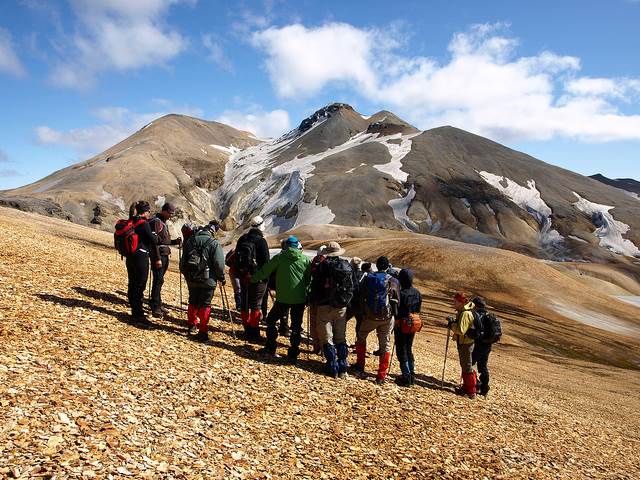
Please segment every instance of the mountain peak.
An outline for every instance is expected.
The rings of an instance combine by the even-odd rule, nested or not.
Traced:
[[[305,119],[300,124],[297,130],[301,134],[310,129],[319,122],[330,118],[341,110],[347,110],[353,112],[353,107],[344,103],[332,103],[321,108]]]

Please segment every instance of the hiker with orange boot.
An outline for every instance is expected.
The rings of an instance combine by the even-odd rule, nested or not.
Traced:
[[[144,326],[149,326],[150,322],[144,313],[143,306],[143,299],[149,272],[150,256],[153,267],[158,268],[162,267],[158,247],[158,238],[152,231],[148,223],[150,215],[150,204],[145,201],[139,201],[130,206],[128,219],[119,220],[116,224],[116,228],[114,236],[114,243],[121,256],[126,258],[126,264],[128,276],[128,298],[131,310],[132,321]]]
[[[250,281],[253,274],[270,260],[270,255],[268,245],[262,232],[265,230],[264,221],[261,216],[252,217],[250,230],[239,238],[234,251],[235,263],[234,273],[240,277],[242,298],[241,305],[241,316],[246,338],[255,341],[260,340],[260,331],[259,326],[263,297],[266,293],[267,287],[267,279],[256,282]]]
[[[454,297],[453,305],[456,311],[456,315],[455,319],[450,319],[447,326],[451,331],[456,342],[458,351],[460,364],[462,372],[463,386],[456,388],[456,393],[472,399],[476,397],[476,376],[472,364],[472,356],[475,339],[479,334],[473,311],[475,307],[473,302],[469,301],[465,295],[461,293],[457,293]]]
[[[366,342],[368,334],[375,330],[377,334],[380,352],[378,370],[376,380],[376,384],[383,384],[387,375],[391,354],[390,341],[399,299],[399,281],[386,272],[390,265],[388,258],[383,256],[378,258],[376,262],[377,272],[370,273],[364,278],[360,288],[361,303],[363,307],[363,320],[357,335],[356,346],[357,360],[353,370],[364,375],[366,356]]]
[[[210,224],[198,230],[188,238],[184,245],[184,254],[181,259],[180,270],[185,278],[189,293],[187,317],[187,326],[190,334],[197,334],[196,339],[202,341],[208,341],[208,323],[211,311],[211,303],[217,282],[225,285],[223,248],[215,238],[216,225]]]

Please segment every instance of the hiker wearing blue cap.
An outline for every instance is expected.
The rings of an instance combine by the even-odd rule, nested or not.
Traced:
[[[266,320],[267,326],[267,338],[265,346],[260,352],[273,357],[279,357],[276,353],[276,342],[278,335],[278,330],[275,323],[290,311],[291,323],[290,346],[288,353],[288,359],[295,364],[299,353],[302,326],[307,290],[310,280],[310,261],[299,248],[300,243],[295,236],[290,236],[285,242],[285,248],[257,271],[252,277],[251,282],[263,282],[275,271],[276,295],[276,300],[269,313]]]

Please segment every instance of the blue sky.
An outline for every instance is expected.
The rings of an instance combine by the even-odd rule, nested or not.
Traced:
[[[593,0],[520,2],[479,0],[386,2],[300,1],[219,2],[200,0],[85,0],[57,1],[24,0],[3,2],[0,35],[0,189],[26,184],[109,147],[156,117],[172,111],[225,122],[263,136],[275,136],[291,128],[316,109],[335,100],[350,103],[364,115],[387,108],[422,129],[451,124],[488,137],[546,161],[585,174],[600,172],[612,177],[640,177],[640,62],[636,61],[640,45],[640,0]]]

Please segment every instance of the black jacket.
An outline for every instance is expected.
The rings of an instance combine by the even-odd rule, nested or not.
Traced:
[[[178,245],[178,239],[171,240],[166,223],[162,215],[159,212],[155,217],[151,218],[148,223],[150,224],[152,231],[156,233],[158,239],[159,251],[160,255],[167,256],[171,254],[171,250],[168,245]]]
[[[399,272],[398,278],[401,286],[400,293],[400,297],[398,309],[398,318],[406,318],[411,313],[419,313],[421,309],[422,298],[420,292],[412,286],[413,278],[413,272],[410,270],[404,269]]]
[[[135,229],[135,231],[138,236],[138,249],[149,254],[154,262],[159,259],[158,242],[158,237],[152,230],[148,220],[139,224]],[[139,216],[133,217],[133,221],[136,222],[143,218]]]
[[[249,241],[255,244],[256,263],[258,268],[260,268],[270,260],[270,256],[268,244],[263,235],[262,231],[257,228],[251,228],[249,232],[241,236],[236,244],[246,241]]]

